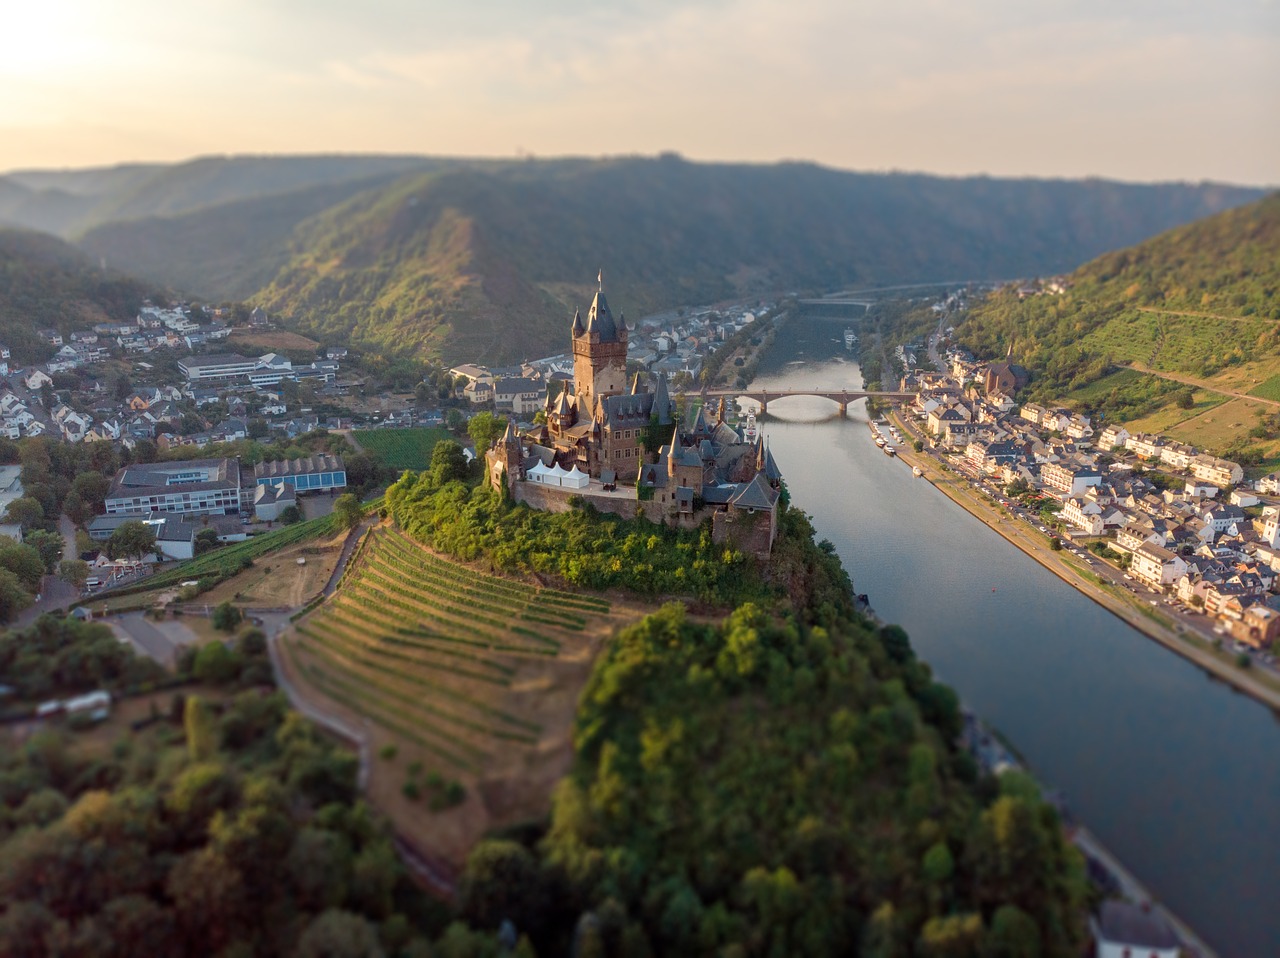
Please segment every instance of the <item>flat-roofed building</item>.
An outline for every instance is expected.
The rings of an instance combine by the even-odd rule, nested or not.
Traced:
[[[118,472],[106,496],[105,509],[107,514],[160,512],[224,514],[239,512],[241,505],[240,469],[237,461],[226,458],[152,463],[128,466]]]
[[[256,485],[276,485],[282,483],[292,485],[297,492],[329,491],[347,487],[345,465],[341,457],[321,452],[306,458],[259,463],[254,468],[254,480]]]
[[[214,354],[210,355],[185,357],[179,361],[179,369],[187,378],[190,383],[230,379],[248,375],[258,368],[259,359],[234,354]]]

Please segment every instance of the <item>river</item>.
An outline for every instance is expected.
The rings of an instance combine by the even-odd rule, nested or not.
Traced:
[[[856,586],[883,620],[903,625],[919,655],[978,713],[1000,730],[1044,782],[1064,792],[1072,811],[1160,898],[1225,957],[1280,955],[1280,910],[1275,883],[1280,876],[1280,722],[1272,711],[1224,685],[1122,622],[1035,562],[873,444],[861,402],[845,420],[834,417],[835,405],[818,397],[772,400],[762,427],[797,506],[813,515],[819,535],[833,542]],[[862,382],[856,364],[843,360],[842,323],[796,319],[778,338],[753,385],[780,388],[858,388]]]

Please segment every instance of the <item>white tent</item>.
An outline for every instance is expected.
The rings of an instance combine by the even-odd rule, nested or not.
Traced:
[[[580,471],[575,463],[572,469],[566,473],[564,480],[562,484],[567,487],[576,488],[586,488],[589,484],[590,480],[588,475]]]
[[[547,484],[552,471],[539,461],[531,468],[526,471],[526,478],[530,481],[543,484]]]
[[[549,473],[547,479],[548,484],[560,486],[565,485],[565,479],[571,474],[558,463],[554,463],[552,468]]]

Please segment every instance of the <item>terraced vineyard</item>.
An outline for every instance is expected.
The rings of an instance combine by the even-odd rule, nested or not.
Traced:
[[[545,757],[561,772],[577,697],[598,644],[619,622],[605,599],[565,592],[490,575],[436,556],[398,531],[385,527],[374,530],[348,566],[337,592],[316,611],[299,621],[286,645],[291,671],[316,693],[377,727],[379,741],[394,744],[399,755],[416,755],[432,770],[469,783],[517,783],[542,777],[530,769]],[[394,770],[375,765],[375,775],[390,776]]]

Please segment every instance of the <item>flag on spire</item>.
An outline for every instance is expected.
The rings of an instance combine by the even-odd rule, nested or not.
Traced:
[[[596,275],[596,285],[600,287],[600,292],[604,293],[604,269],[602,268]]]

